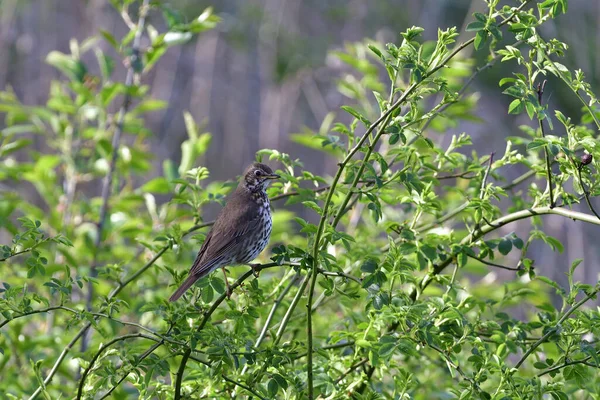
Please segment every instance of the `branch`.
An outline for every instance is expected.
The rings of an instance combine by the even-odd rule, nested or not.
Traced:
[[[5,261],[13,257],[24,254],[30,252],[36,248],[41,244],[47,242],[47,241],[53,239],[50,237],[46,237],[33,245],[30,247],[17,252],[12,253],[12,254],[7,257],[3,258],[0,259],[0,263],[1,262]]]
[[[90,270],[90,276],[94,279],[97,275],[98,260],[99,250],[102,242],[102,238],[109,207],[109,199],[111,192],[113,181],[113,177],[116,165],[125,116],[128,111],[131,104],[132,97],[130,89],[134,82],[135,70],[134,66],[139,63],[141,39],[149,6],[149,0],[144,0],[139,9],[139,17],[138,24],[132,28],[136,30],[134,39],[132,45],[132,53],[130,57],[125,84],[126,88],[122,105],[119,111],[116,123],[115,130],[112,140],[112,156],[108,167],[108,171],[103,181],[102,188],[102,201],[96,233],[93,258]],[[94,294],[94,283],[93,279],[88,282],[88,292],[86,302],[86,308],[91,311]],[[81,353],[85,352],[88,344],[87,329],[81,344]]]
[[[455,369],[463,378],[463,379],[467,381],[479,392],[481,392],[479,385],[471,378],[466,375],[460,366],[452,361],[448,355],[436,346],[431,344],[426,345],[438,352],[439,354],[443,356],[448,365]]]
[[[579,212],[558,207],[553,208],[547,207],[537,207],[512,213],[497,219],[490,224],[484,226],[479,229],[475,230],[465,237],[460,243],[460,245],[467,245],[473,242],[487,234],[509,223],[539,215],[547,215],[549,214],[560,215],[564,217],[589,223],[596,225],[600,225],[600,220],[591,215]],[[431,276],[440,274],[453,260],[449,256],[446,260],[439,264],[434,266],[433,271],[422,279],[416,290],[413,290],[410,296],[413,300],[417,298],[417,291],[422,292],[432,281]]]
[[[340,382],[347,376],[353,372],[355,370],[368,362],[368,358],[365,358],[357,362],[352,365],[334,381],[334,384],[338,384]]]
[[[359,284],[359,285],[362,284],[362,279],[346,273],[339,271],[327,271],[323,269],[319,268],[318,272],[323,275],[328,276],[333,276],[345,278],[353,281]]]

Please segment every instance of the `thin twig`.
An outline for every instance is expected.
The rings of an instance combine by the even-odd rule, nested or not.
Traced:
[[[33,245],[30,247],[14,253],[5,258],[0,259],[0,262],[5,261],[13,257],[24,254],[30,252],[36,248],[43,243],[44,243],[48,241],[53,238],[51,237],[46,237]]]
[[[481,392],[479,385],[463,371],[461,367],[457,364],[453,362],[447,354],[436,346],[431,344],[426,345],[439,353],[439,354],[443,356],[448,365],[449,365],[453,368],[462,376],[464,380],[468,381],[478,392]]]
[[[227,375],[221,374],[222,378],[228,382],[240,387],[262,400],[266,400],[268,399],[264,397],[259,394],[251,388],[226,376]]]
[[[467,255],[467,256],[489,266],[490,266],[507,270],[515,271],[519,271],[522,269],[518,268],[508,267],[503,265],[490,262],[484,259],[474,255],[468,254]]]
[[[544,150],[545,158],[547,179],[549,192],[550,202],[550,208],[555,207],[555,202],[553,194],[553,189],[552,174],[550,156],[548,146],[544,146]],[[543,95],[545,87],[547,80],[544,80],[537,88],[538,101],[541,107],[543,107]],[[545,138],[543,119],[538,117],[539,128],[540,128],[542,138]]]
[[[476,69],[465,82],[464,84],[457,94],[455,100],[445,104],[430,118],[426,122],[421,130],[422,132],[426,130],[431,123],[436,117],[440,115],[448,108],[454,104],[465,94],[467,89],[480,73],[494,66],[497,61],[504,56],[501,54],[497,54],[486,64]],[[510,46],[516,47],[520,46],[524,41],[517,41]]]
[[[469,171],[448,175],[439,176],[435,177],[435,179],[440,180],[444,180],[457,178],[468,179],[472,179],[476,177],[478,175],[469,175],[473,172]]]
[[[365,358],[357,362],[352,365],[334,381],[334,385],[335,383],[336,385],[355,370],[368,362],[368,358]]]
[[[359,278],[349,274],[339,271],[328,271],[321,269],[319,269],[319,273],[326,276],[332,276],[341,277],[352,280],[353,281],[361,285],[362,281],[363,280]]]
[[[577,166],[576,167],[577,171],[580,185],[581,185],[585,200],[591,212],[600,220],[600,215],[597,213],[592,204],[589,195],[589,193],[583,181],[581,171],[584,165],[585,164],[581,163]]]
[[[485,196],[485,190],[487,182],[488,177],[493,163],[493,159],[495,152],[491,152],[489,156],[488,163],[488,165],[485,171],[482,181],[480,191],[480,199],[483,199]]]

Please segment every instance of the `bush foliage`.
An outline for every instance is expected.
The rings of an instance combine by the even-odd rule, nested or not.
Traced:
[[[581,259],[563,267],[569,282],[567,288],[539,274],[527,249],[536,241],[546,242],[548,251],[562,251],[561,243],[544,232],[544,215],[551,214],[600,226],[600,218],[589,200],[600,191],[596,178],[600,156],[596,133],[600,128],[598,100],[580,70],[570,70],[557,61],[567,53],[567,44],[541,35],[540,26],[568,11],[567,0],[522,1],[507,5],[487,0],[487,13],[476,13],[466,28],[468,41],[457,43],[458,29],[439,30],[437,41],[423,41],[419,26],[405,30],[397,43],[358,42],[335,54],[349,69],[339,80],[339,89],[349,100],[338,115],[330,114],[318,131],[292,135],[292,140],[327,154],[339,163],[330,177],[310,172],[310,162],[272,149],[259,150],[256,157],[275,165],[283,180],[269,189],[275,211],[271,247],[262,255],[259,278],[246,266],[229,269],[234,295],[228,300],[221,273],[202,280],[180,302],[168,303],[167,298],[185,275],[211,223],[202,216],[208,204],[222,203],[236,181],[212,182],[207,168],[198,165],[198,159],[210,149],[210,134],[201,132],[190,113],[182,111],[189,137],[181,144],[181,163],[164,160],[161,176],[149,180],[152,133],[145,126],[145,115],[166,105],[149,97],[144,78],[166,51],[219,24],[209,9],[197,18],[185,17],[157,2],[112,1],[131,30],[120,39],[105,31],[81,43],[72,40],[70,55],[52,51],[45,61],[63,74],[51,86],[45,106],[23,105],[9,88],[0,93],[0,109],[5,118],[0,151],[3,192],[0,201],[0,224],[8,241],[1,247],[0,392],[1,398],[233,398],[484,399],[597,398],[600,388],[598,376],[600,313],[588,307],[600,289],[596,282],[576,282],[572,277]],[[437,134],[476,116],[477,95],[468,89],[480,71],[508,62],[513,73],[501,79],[495,96],[510,96],[507,114],[525,114],[530,121],[520,132],[506,132],[506,148],[478,155],[465,132],[444,143]],[[581,116],[570,116],[546,106],[546,78],[571,90],[581,102]],[[501,228],[520,219],[532,222],[527,234],[520,236]],[[169,31],[159,32],[145,20],[149,13],[163,14]],[[525,173],[513,180],[504,179],[506,169],[518,165]],[[124,83],[112,78],[115,68],[128,69]],[[478,58],[465,58],[461,50],[473,47]],[[572,210],[576,204],[586,205],[588,213]]]

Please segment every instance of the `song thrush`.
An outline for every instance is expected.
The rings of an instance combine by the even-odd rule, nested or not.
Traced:
[[[228,297],[231,293],[225,270],[225,266],[248,263],[256,258],[266,246],[270,238],[272,223],[269,200],[265,190],[272,179],[278,179],[279,175],[274,174],[269,166],[259,163],[254,163],[247,168],[239,184],[228,200],[225,206],[221,211],[206,238],[190,270],[188,277],[170,298],[169,301],[177,301],[197,280],[206,276],[218,268],[222,268],[227,286]]]

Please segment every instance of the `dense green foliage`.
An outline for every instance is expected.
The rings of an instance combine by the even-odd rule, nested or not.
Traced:
[[[165,159],[162,176],[149,180],[151,133],[144,126],[145,115],[166,105],[149,97],[142,77],[159,62],[168,46],[178,45],[219,23],[209,10],[197,18],[186,18],[157,2],[113,1],[132,31],[121,39],[103,31],[98,38],[71,44],[71,55],[52,51],[46,61],[62,73],[62,79],[53,83],[45,106],[22,105],[10,89],[0,93],[0,111],[6,115],[0,150],[0,177],[4,183],[0,205],[0,226],[12,240],[1,246],[0,263],[0,397],[8,398],[40,397],[53,398],[349,398],[431,399],[435,398],[534,399],[598,398],[600,313],[584,306],[600,289],[596,282],[574,282],[573,273],[582,260],[564,266],[568,288],[538,274],[528,250],[533,242],[544,241],[548,251],[562,251],[562,243],[544,233],[543,215],[550,214],[600,226],[590,198],[600,193],[596,177],[600,152],[595,134],[600,127],[600,107],[581,71],[570,71],[556,60],[568,53],[566,44],[540,36],[539,26],[567,12],[567,0],[524,1],[508,7],[489,0],[487,14],[476,13],[466,29],[473,38],[457,44],[457,29],[439,30],[437,42],[422,42],[418,26],[404,31],[398,44],[354,43],[336,55],[351,71],[339,81],[340,92],[350,99],[340,115],[329,115],[318,131],[294,135],[291,139],[336,158],[338,168],[330,177],[312,174],[309,162],[275,150],[261,150],[256,157],[274,166],[283,179],[269,189],[275,211],[271,246],[261,257],[260,277],[244,266],[229,269],[234,295],[228,300],[220,272],[200,281],[182,300],[172,304],[166,300],[186,274],[210,224],[202,215],[211,203],[222,203],[236,181],[215,182],[197,160],[210,149],[210,134],[200,132],[191,114],[183,111],[189,138],[182,143],[180,165]],[[474,119],[478,97],[468,89],[480,71],[508,62],[515,73],[500,80],[500,92],[513,98],[504,113],[527,115],[532,123],[506,135],[506,147],[483,155],[471,150],[471,137],[465,132],[444,143],[436,136],[463,119]],[[545,105],[545,78],[567,87],[581,100],[582,116],[570,117]],[[113,81],[113,69],[122,64],[101,51],[97,40],[104,40],[126,61],[127,81]],[[170,30],[161,34],[144,21],[147,13],[163,14]],[[519,236],[504,225],[523,219],[532,221],[528,234]],[[518,164],[526,172],[515,180],[506,181],[503,171]],[[460,51],[473,45],[482,61],[462,58]],[[576,212],[569,206],[584,203],[590,213]],[[140,48],[140,37],[147,36],[152,45]],[[43,142],[42,151],[33,151],[33,141]],[[289,209],[303,209],[302,219]]]

